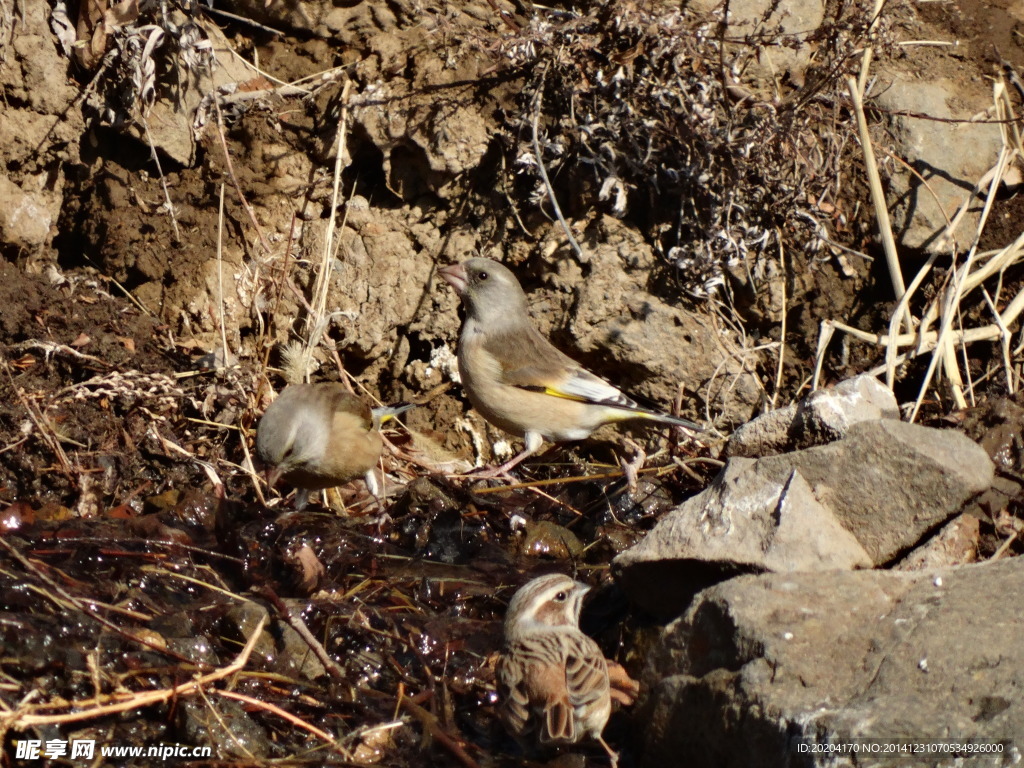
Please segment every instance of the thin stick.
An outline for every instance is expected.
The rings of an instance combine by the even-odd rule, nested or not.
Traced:
[[[153,141],[146,116],[141,117],[146,137],[148,143],[151,151],[152,158],[157,168],[158,174],[165,199],[165,204],[168,211],[177,242],[181,242],[181,237],[174,209],[155,145]]]
[[[543,94],[544,80],[547,69],[547,64],[541,74],[540,83],[534,99],[532,123],[532,144],[539,172],[543,181],[556,216],[563,229],[570,244],[580,262],[584,262],[584,255],[581,248],[574,237],[568,224],[562,213],[543,161],[538,136],[538,126]]]
[[[957,271],[952,290],[948,291],[935,349],[943,349],[942,353],[936,352],[930,361],[922,386],[908,420],[913,423],[918,413],[926,391],[930,385],[940,358],[948,355],[948,348],[943,348],[945,337],[949,334],[953,318],[953,308],[958,305],[963,295],[964,284],[976,257],[978,243],[994,201],[996,191],[1003,174],[1008,154],[1005,143],[1000,152],[996,166],[997,170],[991,182],[976,232],[976,236],[963,266]],[[960,408],[967,407],[960,388],[953,387],[953,396]],[[955,365],[955,359],[949,363]]]
[[[852,76],[848,78],[848,85],[853,102],[871,195],[896,301],[900,301],[906,292],[888,211],[886,206],[885,195],[880,178],[864,111],[861,91],[856,80]],[[909,309],[905,307],[902,320],[907,331],[913,331],[913,322]]]
[[[219,102],[216,98],[213,102],[217,116],[218,128],[218,133],[227,169],[230,177],[238,195],[241,203],[249,216],[265,252],[269,254],[273,252],[269,242],[265,236],[257,218],[254,210],[246,198],[243,192],[234,170],[233,163],[226,141],[224,129],[223,116]]]
[[[301,618],[294,615],[273,589],[265,585],[257,590],[271,602],[279,613],[302,638],[331,675],[338,680],[344,680],[346,676],[344,670],[332,659],[323,646],[312,634]]]
[[[864,48],[861,65],[861,69],[857,86],[859,94],[863,94],[865,91],[869,71],[873,54],[873,47],[869,45]],[[886,0],[876,0],[872,13],[872,20],[867,33],[868,40],[873,36],[879,22]]]
[[[776,231],[779,248],[779,258],[781,269],[781,300],[782,304],[780,322],[780,340],[777,369],[774,389],[771,399],[771,406],[773,410],[777,407],[777,400],[782,383],[785,345],[786,339],[787,302],[786,291],[786,278],[787,280],[784,246],[781,232],[777,227]]]
[[[226,328],[223,285],[223,234],[224,212],[224,186],[223,181],[220,186],[219,193],[218,235],[217,244],[218,282],[218,302],[220,326],[224,359],[224,367],[228,367],[229,351],[226,335]]]
[[[817,344],[815,367],[810,390],[814,391],[819,388],[821,371],[826,350],[833,336],[835,331],[839,326],[835,321],[823,320],[820,326]]]
[[[927,262],[920,269],[901,299],[899,305],[892,314],[889,324],[889,340],[886,346],[886,385],[891,391],[895,383],[896,359],[898,346],[897,339],[897,326],[899,317],[904,314],[911,298],[929,273],[938,257],[938,253],[932,253]],[[919,327],[917,337],[921,339],[921,329]]]
[[[402,708],[406,709],[418,719],[430,735],[451,752],[454,757],[467,768],[480,768],[478,763],[467,753],[457,741],[453,738],[439,725],[437,717],[407,697],[402,697],[400,701]]]
[[[331,735],[302,719],[273,704],[236,692],[217,689],[211,692],[219,696],[243,702],[255,707],[277,715],[296,726],[321,738],[348,760],[352,760],[352,755],[339,744]]]
[[[266,617],[262,616],[244,648],[229,665],[174,687],[139,693],[115,693],[101,698],[112,703],[95,706],[96,697],[78,701],[62,701],[58,704],[41,704],[29,708],[33,710],[54,708],[75,709],[80,710],[63,714],[23,714],[19,709],[7,715],[0,715],[0,721],[5,729],[23,730],[38,725],[48,725],[82,721],[141,708],[193,693],[209,684],[228,677],[244,668],[266,623]]]
[[[1015,386],[1010,354],[1011,333],[1007,327],[1003,322],[1001,317],[996,308],[995,304],[989,295],[988,291],[983,288],[983,295],[993,315],[995,323],[999,328],[1001,335],[1001,348],[1004,366],[1006,373],[1008,392],[1011,396],[1015,393]]]
[[[351,81],[346,81],[341,94],[342,109],[335,140],[336,154],[332,190],[331,214],[328,221],[321,260],[313,292],[313,306],[307,322],[307,336],[303,350],[303,375],[308,379],[308,362],[313,347],[319,343],[319,330],[324,319],[330,282],[331,265],[334,255],[334,239],[337,226],[337,209],[340,199],[340,190],[341,174],[345,164],[345,142],[347,131],[348,109],[351,87]]]

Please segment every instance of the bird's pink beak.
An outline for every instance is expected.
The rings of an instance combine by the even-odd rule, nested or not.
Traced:
[[[438,273],[456,292],[460,296],[464,295],[468,281],[466,270],[462,264],[455,264],[439,268]]]

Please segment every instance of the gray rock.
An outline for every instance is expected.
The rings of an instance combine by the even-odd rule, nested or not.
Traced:
[[[964,86],[965,81],[956,82],[943,78],[923,81],[903,73],[891,75],[891,81],[877,88],[877,105],[892,112],[908,111],[938,118],[963,118],[961,122],[941,122],[893,114],[891,133],[897,143],[892,149],[897,155],[906,159],[918,176],[897,164],[889,178],[892,221],[897,240],[903,247],[941,251],[950,249],[939,237],[970,191],[996,161],[1001,145],[999,125],[967,122],[973,114],[991,106],[991,90],[972,91]],[[971,201],[972,209],[961,222],[955,236],[960,250],[965,250],[973,237],[983,201],[976,197]],[[955,111],[949,107],[950,102],[958,105]]]
[[[741,423],[750,418],[760,401],[761,391],[748,351],[742,351],[735,337],[708,323],[706,316],[686,310],[653,294],[648,285],[660,262],[647,241],[613,216],[597,215],[586,231],[585,265],[568,258],[564,248],[551,253],[550,260],[555,271],[547,275],[547,281],[562,293],[553,297],[557,307],[544,311],[542,290],[531,295],[531,311],[541,327],[569,354],[585,364],[600,362],[593,369],[633,395],[644,397],[663,410],[669,410],[681,391],[684,395],[682,415],[702,423],[706,412],[716,413],[723,423]],[[560,338],[556,330],[568,313],[567,333]],[[574,296],[570,307],[561,304],[568,295]]]
[[[285,622],[276,622],[273,627],[273,632],[277,637],[278,653],[275,661],[278,666],[287,669],[294,675],[298,675],[310,680],[314,680],[327,674],[326,668],[307,643],[297,631]],[[301,605],[293,608],[297,614],[301,614]],[[297,601],[286,601],[290,603]]]
[[[871,567],[872,561],[853,535],[843,528],[830,510],[819,503],[807,482],[795,471],[781,481],[776,477],[765,477],[754,459],[732,459],[711,486],[670,513],[639,543],[619,556],[614,563],[626,591],[647,609],[660,615],[672,615],[682,608],[692,592],[650,588],[664,579],[662,569],[671,561],[693,561],[725,574],[736,571],[814,571]]]
[[[269,623],[269,612],[264,606],[254,602],[247,602],[233,604],[224,614],[220,622],[220,629],[225,637],[237,639],[239,643],[243,644],[247,643],[262,620],[265,628]],[[261,633],[254,646],[254,656],[269,659],[273,658],[275,654],[275,645],[273,639],[265,629]]]
[[[967,513],[962,513],[943,526],[936,535],[914,550],[896,564],[894,569],[911,571],[933,569],[976,562],[980,535],[980,522],[978,517]]]
[[[724,449],[724,455],[732,457],[749,457],[754,458],[782,453],[792,450],[796,447],[794,437],[794,425],[799,405],[793,403],[787,406],[765,413],[739,426],[731,433]]]
[[[771,82],[786,73],[795,84],[803,83],[806,67],[815,48],[804,40],[809,33],[819,28],[824,20],[825,6],[820,0],[794,0],[784,3],[777,3],[770,0],[731,0],[727,4],[721,0],[692,0],[686,5],[691,11],[706,12],[728,10],[726,38],[732,40],[749,38],[759,39],[765,43],[754,47],[757,51],[757,60],[752,65],[748,74]],[[749,52],[749,41],[737,49]]]
[[[618,556],[613,564],[625,590],[644,608],[664,616],[684,608],[696,591],[740,571],[807,571],[884,565],[915,545],[921,537],[953,516],[967,501],[991,485],[995,468],[983,449],[958,432],[929,428],[888,419],[854,424],[839,442],[757,460],[732,458],[710,487],[667,514],[640,543]]]
[[[842,438],[853,424],[885,418],[899,420],[900,416],[899,406],[892,391],[872,376],[862,375],[841,382],[831,388],[815,391],[799,403],[763,415],[741,426],[732,434],[726,447],[726,455],[760,457],[831,442]]]
[[[0,242],[22,249],[32,250],[46,243],[50,236],[50,231],[59,213],[59,199],[42,189],[38,191],[26,191],[5,176],[0,178]]]
[[[1007,609],[1006,596],[1024,594],[1024,558],[926,573],[868,571],[738,577],[702,592],[684,617],[666,627],[650,656],[641,683],[647,693],[636,716],[645,731],[641,766],[685,765],[689,768],[834,765],[1019,765],[1024,727],[1024,643],[1024,613]],[[927,742],[938,739],[1017,741],[999,761],[976,758],[967,763],[949,758],[938,760],[858,757],[856,763],[822,755],[798,755],[795,739],[850,741],[852,737]]]
[[[861,375],[842,381],[833,387],[813,392],[799,404],[794,425],[800,440],[801,447],[828,443],[844,437],[855,423],[884,419],[900,420],[899,405],[892,391],[873,376]]]
[[[966,501],[991,486],[995,468],[984,450],[960,432],[930,428],[886,419],[852,425],[843,441],[792,453],[758,460],[760,472],[781,482],[795,469],[810,483],[815,495],[859,541],[876,565],[883,565],[917,543],[923,534],[948,520]]]

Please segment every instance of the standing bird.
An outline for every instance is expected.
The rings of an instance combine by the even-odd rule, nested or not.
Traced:
[[[337,382],[288,385],[267,409],[257,427],[256,448],[258,456],[270,469],[267,480],[272,488],[281,477],[290,484],[304,490],[319,490],[334,487],[362,475],[366,475],[371,491],[377,485],[371,473],[382,452],[383,443],[379,430],[382,424],[411,407],[407,405],[372,409]],[[304,493],[296,505],[301,509],[306,505],[307,497]]]
[[[503,474],[539,449],[544,439],[554,442],[584,439],[603,424],[634,419],[644,419],[704,431],[694,422],[642,408],[611,384],[586,370],[546,340],[529,320],[526,295],[511,270],[492,259],[472,258],[462,263],[438,269],[439,275],[455,289],[467,310],[458,343],[458,363],[462,384],[472,405],[492,424],[525,440],[524,450],[496,470]]]
[[[617,767],[617,755],[603,739],[602,732],[611,713],[612,699],[631,705],[638,692],[638,686],[618,664],[611,663],[615,679],[610,678],[610,667],[597,643],[582,632],[578,626],[583,598],[589,587],[562,574],[551,574],[531,580],[517,592],[510,603],[504,624],[504,643],[496,667],[497,686],[500,698],[498,714],[509,732],[521,742],[555,747],[575,744],[588,737],[600,743],[611,759],[612,768]]]

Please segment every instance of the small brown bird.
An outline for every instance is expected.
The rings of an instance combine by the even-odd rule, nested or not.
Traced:
[[[471,403],[490,423],[525,440],[524,450],[496,471],[503,474],[539,449],[545,439],[556,442],[584,439],[604,424],[633,419],[644,419],[704,431],[701,427],[690,421],[643,408],[611,384],[588,371],[553,346],[530,322],[526,296],[514,274],[506,267],[490,259],[472,258],[462,263],[438,269],[439,275],[457,291],[467,311],[458,343],[458,362],[462,384]]]
[[[603,739],[602,732],[611,713],[612,699],[631,705],[639,689],[619,665],[607,661],[597,643],[582,632],[578,625],[583,598],[589,587],[564,575],[552,574],[533,579],[517,591],[510,603],[504,624],[504,644],[495,669],[500,700],[499,715],[509,732],[523,743],[534,743],[543,746],[565,746],[575,744],[588,737],[599,742],[609,755],[613,768],[617,765],[617,755]],[[610,678],[610,665],[614,670],[614,679]]]
[[[272,488],[281,477],[291,485],[307,490],[320,490],[336,486],[362,475],[369,475],[382,453],[383,443],[379,430],[382,423],[412,407],[408,405],[372,409],[337,382],[288,385],[267,409],[257,427],[256,449],[259,457],[269,468],[268,485]],[[296,506],[305,507],[306,495],[302,494]]]

